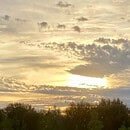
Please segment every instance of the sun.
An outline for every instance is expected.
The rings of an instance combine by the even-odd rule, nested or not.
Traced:
[[[106,88],[107,86],[107,79],[103,78],[91,77],[76,75],[71,75],[69,78],[69,80],[68,85],[72,87],[87,88],[91,89],[94,88]]]

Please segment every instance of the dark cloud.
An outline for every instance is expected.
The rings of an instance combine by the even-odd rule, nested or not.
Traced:
[[[58,24],[57,27],[59,29],[65,29],[66,27],[66,25],[64,24]]]
[[[21,32],[28,32],[30,30],[34,29],[33,25],[34,26],[32,21],[27,19],[25,19],[21,17],[15,17],[11,15],[3,15],[1,16],[0,17],[0,31],[4,34],[10,34],[15,36],[20,35],[21,35]]]
[[[0,20],[9,21],[11,17],[12,16],[6,15],[2,15],[4,16],[0,16]]]
[[[75,53],[79,53],[80,56],[83,61],[89,62],[89,64],[84,65],[80,65],[69,71],[74,74],[78,74],[87,76],[102,77],[106,75],[108,75],[112,74],[117,73],[128,68],[129,68],[130,64],[130,46],[127,44],[121,45],[124,47],[121,49],[115,46],[107,45],[102,46],[98,46],[94,44],[92,45],[83,45],[77,46],[78,50],[76,49]]]
[[[105,44],[103,43],[107,43],[107,44],[111,42],[111,39],[109,38],[99,38],[94,41],[96,42]]]
[[[80,22],[88,21],[88,19],[84,17],[80,17],[76,19]]]
[[[81,32],[81,30],[79,26],[75,26],[74,25],[73,30],[77,32]]]
[[[48,43],[50,44],[42,43],[38,45],[40,46],[44,46],[45,48],[49,48],[55,50],[55,49],[64,52],[68,52],[66,53],[73,56],[82,62],[82,63],[75,67],[70,70],[68,70],[70,73],[88,76],[101,77],[105,76],[106,75],[115,74],[120,72],[130,67],[130,44],[129,40],[121,39],[116,39],[118,40],[112,39],[100,39],[100,43],[101,42],[105,44],[99,45],[95,43],[89,45],[81,44],[77,44],[74,42],[70,42],[66,44],[62,43],[63,44],[53,43]],[[108,44],[105,43],[107,42]],[[83,64],[84,61],[84,66]]]
[[[19,18],[15,18],[15,21],[17,22],[24,23],[25,23],[29,20]]]
[[[106,44],[116,44],[129,43],[130,41],[126,39],[120,38],[122,39],[115,39],[105,38],[101,37],[103,38],[99,38],[94,41],[95,42]]]
[[[58,7],[65,8],[73,6],[72,5],[72,4],[66,2],[60,1],[56,4]]]
[[[86,76],[95,77],[101,77],[101,78],[108,75],[115,73],[117,73],[122,70],[126,69],[125,67],[127,66],[118,65],[118,63],[114,64],[102,64],[104,63],[100,64],[99,63],[97,64],[91,64],[81,65],[77,66],[69,71],[70,73],[75,74]]]

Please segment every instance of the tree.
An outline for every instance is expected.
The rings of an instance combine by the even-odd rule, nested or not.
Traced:
[[[117,130],[130,130],[130,126],[129,128],[124,127],[126,126],[120,126],[122,127]]]
[[[103,126],[102,120],[101,122],[98,117],[98,113],[96,111],[92,111],[91,114],[91,119],[88,125],[88,130],[102,130]]]
[[[102,99],[98,106],[97,107],[97,111],[99,115],[99,119],[103,122],[104,125],[103,130],[118,130],[118,127],[119,129],[122,125],[123,123],[124,125],[127,124],[128,116],[128,108],[118,99],[114,99],[113,101]]]
[[[0,124],[5,118],[5,113],[1,108],[0,113]]]
[[[42,121],[41,123],[42,119],[42,115],[43,117],[42,113],[39,113],[33,110],[34,111],[31,111],[27,112],[24,118],[24,126],[26,130],[41,130],[42,128]]]
[[[13,130],[12,125],[12,121],[9,119],[4,119],[0,124],[0,130]]]
[[[64,128],[62,127],[63,125],[62,126],[63,121],[62,123],[62,118],[61,113],[59,109],[54,108],[54,110],[48,110],[44,116],[43,122],[44,128],[46,130],[60,130]]]
[[[130,119],[128,111],[128,109],[119,99],[109,100],[102,99],[98,106],[94,105],[94,106],[88,103],[83,102],[77,103],[78,104],[72,103],[65,111],[63,115],[60,110],[55,107],[51,110],[45,111],[37,111],[29,105],[22,104],[18,103],[14,104],[9,104],[5,109],[1,109],[0,112],[0,130],[130,130]]]
[[[25,118],[27,113],[31,111],[34,111],[34,109],[29,105],[22,104],[18,103],[14,104],[10,104],[5,108],[5,112],[7,117],[6,116],[7,120],[9,120],[11,123],[12,129],[15,130],[25,130]]]
[[[66,126],[67,128],[65,129],[70,130],[86,130],[87,128],[87,126],[90,120],[90,115],[91,105],[87,103],[82,102],[77,104],[73,103],[72,103],[70,107],[66,110],[65,115],[66,113],[65,119],[66,117]]]

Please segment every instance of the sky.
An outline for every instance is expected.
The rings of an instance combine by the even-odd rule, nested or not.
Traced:
[[[130,0],[66,0],[62,1],[58,0],[0,0],[0,98],[0,108],[12,102],[22,102],[31,104],[37,108],[47,108],[55,105],[61,108],[66,107],[71,102],[78,102],[84,100],[88,102],[95,103],[99,102],[101,98],[119,98],[125,102],[130,107],[130,99],[129,95],[130,87]]]

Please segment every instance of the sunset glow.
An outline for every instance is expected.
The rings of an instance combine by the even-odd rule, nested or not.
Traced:
[[[69,86],[70,86],[82,88],[86,88],[90,89],[95,88],[106,88],[107,86],[107,80],[104,78],[98,78],[92,77],[88,77],[77,75],[72,75],[71,77],[70,75],[69,84],[68,82]]]
[[[66,107],[71,102],[77,102],[83,99],[88,102],[94,102],[98,101],[102,98],[120,98],[126,103],[130,104],[130,78],[130,0],[0,0],[0,107],[12,102],[24,102],[30,104],[32,104],[37,107],[44,107],[46,108],[52,106]],[[22,95],[26,92],[26,97]]]

